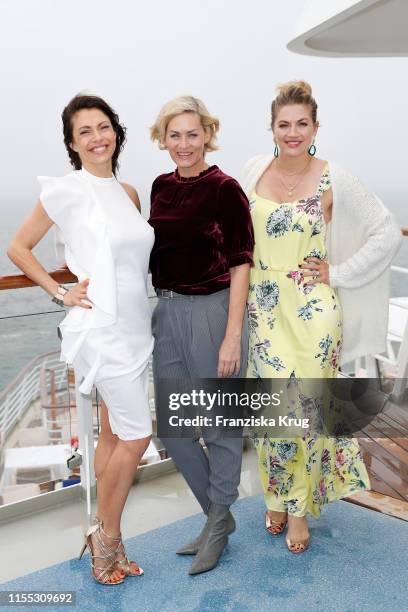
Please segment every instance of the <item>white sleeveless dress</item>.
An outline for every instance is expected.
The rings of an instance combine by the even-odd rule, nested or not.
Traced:
[[[56,225],[65,246],[65,257],[68,267],[81,281],[89,277],[88,297],[92,303],[92,310],[72,307],[60,326],[62,334],[61,359],[73,365],[81,381],[80,392],[87,394],[96,385],[108,408],[111,430],[122,440],[140,439],[151,434],[151,419],[148,401],[148,361],[153,348],[153,338],[151,332],[151,314],[147,293],[147,277],[150,252],[154,241],[154,231],[142,217],[125,191],[115,177],[107,178],[96,177],[83,169],[60,178],[38,177],[42,188],[40,199],[47,213]]]

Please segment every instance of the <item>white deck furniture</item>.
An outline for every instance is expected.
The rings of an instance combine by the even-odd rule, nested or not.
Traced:
[[[66,478],[70,472],[67,467],[66,462],[71,453],[70,445],[50,445],[46,446],[42,446],[6,449],[4,453],[4,469],[0,487],[0,493],[5,487],[16,484],[17,470],[27,470],[36,468],[41,469],[45,467],[50,468],[51,478],[53,480]]]
[[[147,463],[155,463],[161,461],[160,456],[153,441],[151,440],[148,447],[145,452],[142,459],[147,461]]]
[[[22,428],[18,430],[18,434],[17,438],[20,447],[41,446],[47,445],[49,440],[48,433],[46,429],[42,427],[31,427],[27,428]]]

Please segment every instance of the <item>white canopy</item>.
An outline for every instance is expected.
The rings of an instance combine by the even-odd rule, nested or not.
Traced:
[[[326,56],[408,56],[408,38],[407,34],[408,12],[408,0],[308,0],[296,31],[296,35],[287,45],[288,49],[299,54]]]

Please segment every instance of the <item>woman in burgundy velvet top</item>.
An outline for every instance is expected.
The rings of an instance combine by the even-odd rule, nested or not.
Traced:
[[[230,269],[252,261],[252,228],[248,213],[248,204],[247,199],[236,181],[222,172],[215,164],[203,170],[195,176],[184,176],[178,167],[174,172],[160,176],[153,183],[151,197],[151,210],[150,223],[155,228],[156,239],[150,262],[154,287],[169,289],[187,295],[208,295],[229,287],[231,280]],[[248,264],[242,272],[250,270]]]
[[[254,242],[248,201],[237,181],[225,174],[216,166],[207,166],[205,154],[216,149],[215,138],[219,128],[219,121],[210,115],[204,104],[198,99],[187,96],[174,99],[164,106],[151,130],[152,139],[158,142],[160,148],[168,150],[177,167],[175,171],[159,176],[152,185],[150,222],[156,233],[150,263],[153,284],[159,299],[153,317],[153,333],[155,337],[153,365],[157,414],[168,409],[168,395],[161,398],[159,379],[217,378],[241,375],[246,369],[248,337],[245,311]],[[235,530],[235,521],[229,509],[237,497],[242,457],[242,438],[224,437],[219,427],[201,427],[201,433],[208,451],[208,459],[199,441],[199,436],[162,439],[164,444],[188,483],[208,518],[205,527],[199,536],[178,550],[178,554],[196,555],[189,573],[194,574],[209,570],[216,566],[230,534]]]

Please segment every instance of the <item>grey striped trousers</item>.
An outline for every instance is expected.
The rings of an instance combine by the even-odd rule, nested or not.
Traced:
[[[155,339],[155,346],[153,354],[153,370],[156,393],[156,398],[160,397],[158,386],[161,378],[217,378],[218,352],[225,334],[229,300],[229,288],[213,294],[204,296],[186,296],[179,294],[172,298],[160,298],[153,314],[152,328]],[[208,459],[201,445],[198,438],[167,438],[162,440],[204,511],[206,513],[210,502],[230,506],[238,496],[242,457],[242,437],[224,437],[220,429],[215,427],[201,427],[201,433],[208,451]],[[245,315],[242,338],[240,377],[246,372],[248,345],[247,317]],[[161,410],[160,401],[155,403],[157,412]]]

